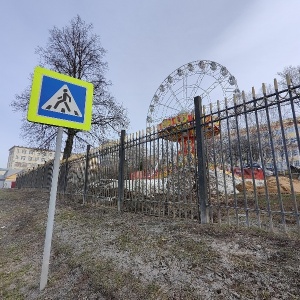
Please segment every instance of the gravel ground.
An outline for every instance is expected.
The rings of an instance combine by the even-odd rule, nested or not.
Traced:
[[[244,229],[214,224],[202,225],[192,221],[185,221],[127,213],[120,214],[113,208],[87,205],[83,206],[75,199],[58,199],[56,209],[48,283],[43,291],[39,291],[39,285],[48,208],[49,194],[39,192],[32,190],[8,190],[0,189],[0,299],[7,299],[236,299],[300,299],[300,237],[268,233],[257,229]]]

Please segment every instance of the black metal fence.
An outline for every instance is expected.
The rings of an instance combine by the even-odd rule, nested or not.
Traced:
[[[195,111],[168,118],[155,128],[147,128],[147,130],[125,136],[124,130],[119,141],[110,142],[95,149],[88,148],[85,155],[75,156],[61,163],[58,190],[62,195],[78,195],[80,200],[87,203],[113,205],[124,211],[142,212],[151,215],[196,219],[203,223],[236,224],[240,226],[255,226],[268,230],[294,230],[299,232],[300,227],[299,216],[300,182],[298,178],[300,174],[300,142],[299,137],[300,109],[299,86],[292,86],[288,80],[287,88],[279,91],[275,80],[273,91],[267,93],[263,84],[263,95],[258,98],[252,90],[252,95],[236,94],[232,102],[225,100],[208,107],[202,106],[200,97],[195,97]],[[17,178],[17,187],[45,188],[49,189],[51,184],[52,162],[36,169],[24,172]]]

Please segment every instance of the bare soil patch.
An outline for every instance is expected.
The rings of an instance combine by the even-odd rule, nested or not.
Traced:
[[[39,292],[39,285],[48,208],[49,194],[31,190],[0,190],[0,299],[275,299],[300,299],[300,243],[299,236],[290,236],[270,233],[255,229],[243,229],[230,226],[221,226],[214,224],[202,225],[192,220],[187,221],[128,213],[119,214],[115,208],[87,205],[83,206],[75,199],[58,199],[55,220],[48,283],[44,291]]]
[[[281,193],[286,193],[290,194],[292,192],[290,179],[288,177],[282,176],[278,176],[278,181],[279,189]],[[266,183],[268,191],[271,194],[278,193],[277,185],[277,181],[275,176],[271,176],[266,179]],[[243,191],[245,185],[245,187],[246,191],[250,191],[252,192],[254,191],[254,186],[252,180],[246,180],[244,184],[240,183],[236,186],[237,190],[241,192]],[[299,194],[300,194],[300,181],[297,179],[292,179],[292,184],[294,191],[294,193]],[[260,194],[265,194],[265,188],[264,184],[262,185],[257,185],[255,188],[256,188],[256,192]]]

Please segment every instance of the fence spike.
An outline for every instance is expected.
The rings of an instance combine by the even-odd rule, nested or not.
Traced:
[[[236,94],[233,95],[233,100],[235,106],[237,103],[237,101]]]
[[[246,92],[242,91],[242,98],[245,103],[246,99],[245,93]]]
[[[265,83],[262,83],[262,86],[263,94],[266,95],[266,88]]]
[[[276,77],[274,80],[274,87],[277,92],[278,89],[278,83]]]
[[[289,74],[286,74],[286,81],[288,86],[292,85],[291,84],[291,80]]]
[[[253,86],[252,88],[252,97],[255,98],[256,98],[255,88]]]

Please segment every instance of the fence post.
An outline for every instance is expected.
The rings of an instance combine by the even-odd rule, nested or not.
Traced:
[[[118,186],[118,212],[121,212],[123,208],[124,192],[124,173],[125,153],[125,130],[122,130],[121,133],[120,141],[119,154],[119,167]]]
[[[64,180],[63,191],[63,195],[67,194],[66,193],[67,186],[68,180],[68,170],[69,172],[68,158],[66,158],[65,163],[65,167]]]
[[[197,153],[198,163],[197,161],[198,167],[197,186],[198,194],[197,192],[198,202],[198,214],[200,222],[203,224],[207,223],[207,211],[206,211],[208,199],[207,186],[207,174],[206,159],[204,143],[203,121],[202,106],[202,100],[200,96],[194,98],[195,113],[196,131]]]
[[[49,163],[46,165],[46,161],[44,164],[44,166],[48,166],[47,167],[47,184],[46,186],[49,191],[51,190],[52,182],[53,175],[54,169],[54,162]]]
[[[83,204],[85,204],[86,200],[87,187],[88,179],[88,172],[89,158],[90,146],[88,143],[86,152],[85,169],[84,182],[83,199]]]

